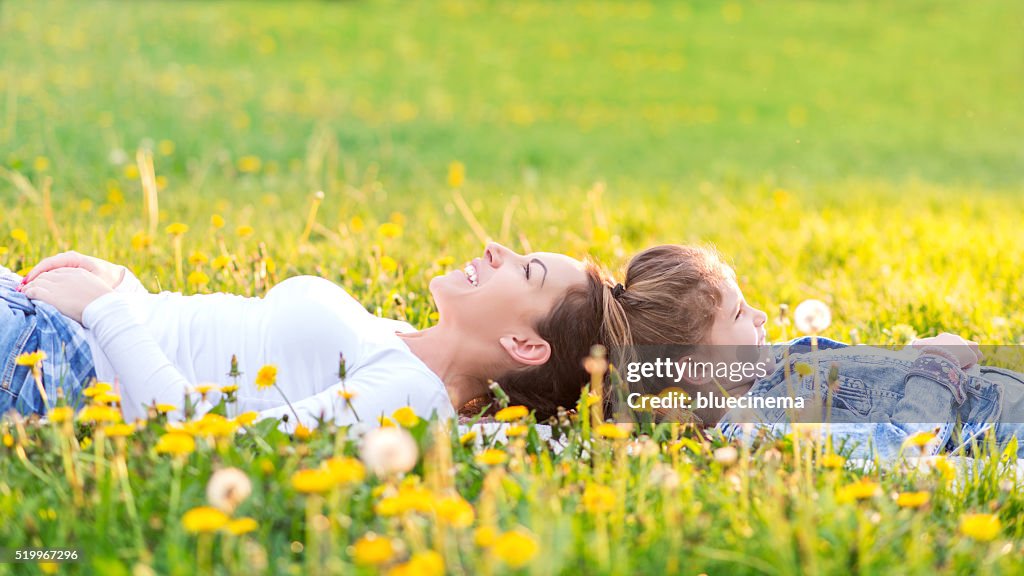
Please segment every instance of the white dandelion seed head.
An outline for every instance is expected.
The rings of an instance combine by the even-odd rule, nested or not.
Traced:
[[[418,457],[418,448],[416,442],[409,432],[402,428],[396,427],[381,427],[368,432],[363,438],[360,450],[360,458],[369,470],[378,476],[387,476],[405,473],[409,471],[416,465]]]
[[[797,307],[793,315],[796,328],[802,333],[815,335],[820,333],[827,329],[831,322],[831,314],[828,305],[819,300],[813,299],[809,299],[800,303]]]
[[[232,514],[236,507],[251,495],[252,489],[251,482],[246,474],[238,468],[230,467],[217,470],[213,474],[208,482],[206,492],[208,503],[228,514]]]

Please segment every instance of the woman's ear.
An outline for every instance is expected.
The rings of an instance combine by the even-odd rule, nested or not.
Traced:
[[[530,366],[542,365],[547,362],[550,356],[550,346],[547,341],[537,336],[522,338],[518,336],[503,336],[499,341],[501,345],[513,360],[518,363]]]

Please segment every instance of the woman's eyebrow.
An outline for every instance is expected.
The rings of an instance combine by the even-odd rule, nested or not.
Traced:
[[[546,266],[542,261],[537,258],[530,259],[530,264],[536,263],[542,267],[544,271],[544,276],[542,277],[541,288],[542,288],[546,279],[547,274],[548,270]]]

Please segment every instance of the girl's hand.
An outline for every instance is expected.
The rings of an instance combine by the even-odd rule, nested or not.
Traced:
[[[122,267],[98,258],[86,255],[73,251],[68,251],[43,259],[26,275],[22,283],[22,287],[31,282],[45,272],[62,268],[78,268],[88,271],[101,280],[112,289],[116,288],[123,279],[124,271]]]
[[[942,333],[937,336],[928,338],[918,339],[911,342],[911,346],[918,348],[932,347],[956,357],[960,364],[960,368],[967,368],[981,361],[985,357],[976,342],[966,340],[954,334],[948,333]]]
[[[52,270],[39,274],[21,290],[28,298],[42,301],[53,306],[64,315],[81,324],[84,309],[95,300],[113,290],[105,281],[83,268],[68,267]]]

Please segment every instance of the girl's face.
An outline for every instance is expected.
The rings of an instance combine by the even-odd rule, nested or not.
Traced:
[[[745,300],[741,291],[733,278],[729,278],[721,285],[722,302],[715,314],[714,322],[706,342],[719,354],[723,355],[722,361],[741,361],[748,362],[755,357],[757,362],[764,361],[774,365],[774,358],[767,343],[765,324],[767,320],[766,313],[749,305]]]
[[[522,255],[496,243],[488,243],[482,256],[467,263],[466,267],[432,279],[430,288],[439,312],[439,322],[451,325],[474,338],[500,345],[517,364],[535,365],[545,363],[550,353],[549,344],[536,334],[534,326],[560,302],[570,288],[585,285],[586,275],[583,263],[565,255],[540,252]]]

